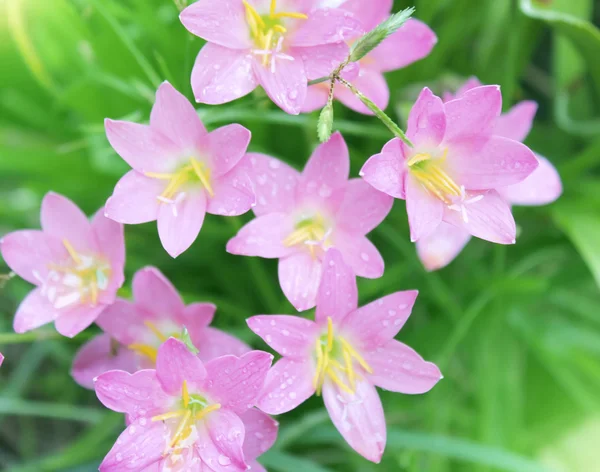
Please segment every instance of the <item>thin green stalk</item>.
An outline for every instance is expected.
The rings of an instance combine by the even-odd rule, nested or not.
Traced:
[[[97,408],[84,407],[68,404],[60,404],[48,402],[42,402],[22,400],[17,398],[0,398],[0,414],[19,416],[31,416],[49,418],[71,421],[77,421],[87,423],[98,423],[104,418],[106,412]]]
[[[308,82],[308,86],[315,85],[325,82],[332,80],[331,79],[331,77],[323,77],[309,81]]]

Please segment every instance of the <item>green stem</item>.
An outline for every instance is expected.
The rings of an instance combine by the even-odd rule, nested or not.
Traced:
[[[59,404],[48,402],[36,402],[23,400],[15,398],[0,398],[0,414],[20,416],[32,416],[83,422],[92,423],[96,423],[102,420],[106,414],[106,412],[97,408],[82,407],[69,404]]]
[[[39,330],[37,331],[31,331],[23,334],[13,333],[0,333],[0,345],[11,344],[15,344],[26,343],[43,340],[60,338],[61,336],[58,332],[54,331],[44,330]]]
[[[370,109],[395,136],[405,142],[408,146],[413,147],[412,143],[405,134],[393,120],[388,115],[369,99],[353,85],[341,77],[337,76],[336,79],[348,88]]]
[[[308,86],[319,84],[331,80],[331,77],[322,77],[320,78],[308,81]]]

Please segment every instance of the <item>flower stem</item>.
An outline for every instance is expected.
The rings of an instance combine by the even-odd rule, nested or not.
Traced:
[[[329,81],[331,80],[331,77],[322,77],[320,78],[308,81],[308,86],[314,85]]]
[[[337,76],[336,79],[354,93],[361,101],[366,106],[370,109],[395,136],[405,142],[408,146],[413,147],[412,143],[405,134],[393,120],[388,115],[369,99],[353,85],[341,77]]]

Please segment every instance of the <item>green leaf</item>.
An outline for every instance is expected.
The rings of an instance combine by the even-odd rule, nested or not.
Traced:
[[[331,136],[332,132],[334,116],[333,107],[332,103],[330,102],[323,108],[320,114],[317,129],[319,140],[323,143],[328,141]]]
[[[296,472],[300,471],[305,472],[330,472],[330,469],[325,468],[307,459],[301,458],[282,452],[271,450],[259,458],[259,461],[270,470],[282,472]]]

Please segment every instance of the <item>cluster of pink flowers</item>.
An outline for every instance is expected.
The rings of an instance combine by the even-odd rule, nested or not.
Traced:
[[[91,221],[67,198],[50,192],[41,203],[41,230],[16,231],[3,237],[0,247],[3,258],[15,273],[36,286],[17,309],[13,328],[20,334],[53,321],[60,334],[71,338],[94,322],[104,332],[83,345],[73,362],[72,375],[81,386],[94,390],[105,407],[126,414],[127,427],[100,466],[100,471],[197,471],[234,472],[264,470],[256,459],[274,444],[279,424],[269,416],[289,412],[314,394],[321,396],[335,426],[351,447],[370,461],[380,462],[386,443],[386,422],[376,387],[407,394],[427,393],[442,377],[438,368],[395,338],[410,315],[418,291],[396,292],[359,308],[356,277],[377,278],[384,274],[384,259],[367,237],[389,214],[395,198],[406,200],[410,235],[425,266],[432,271],[449,263],[472,236],[501,244],[514,244],[517,234],[510,204],[534,205],[552,202],[561,194],[560,178],[550,163],[523,144],[537,107],[524,101],[503,116],[500,89],[471,80],[454,96],[447,94],[443,100],[424,88],[409,115],[407,134],[412,146],[395,137],[365,163],[358,178],[350,178],[349,151],[339,132],[317,148],[301,172],[272,156],[247,152],[252,133],[236,123],[208,132],[191,103],[166,81],[159,87],[148,125],[106,119],[106,136],[117,153],[133,168],[117,183],[113,194]],[[191,82],[197,101],[218,105],[243,96],[260,84],[276,104],[292,115],[325,105],[330,84],[308,86],[308,81],[328,75],[348,57],[350,44],[390,15],[392,1],[256,0],[199,0],[180,14],[186,28],[207,41],[197,59]],[[284,294],[298,312],[315,308],[315,321],[295,315],[257,315],[246,320],[251,330],[282,356],[271,368],[273,355],[254,350],[238,339],[210,325],[217,307],[209,303],[185,304],[175,288],[156,267],[139,269],[132,281],[133,302],[116,296],[124,281],[125,247],[122,225],[156,221],[164,249],[175,258],[188,249],[198,236],[206,213],[224,216],[242,215],[252,209],[255,216],[225,246],[231,254],[279,259],[279,283]],[[343,73],[375,103],[385,109],[390,97],[382,72],[400,68],[426,56],[437,41],[432,31],[418,20],[411,20]],[[335,85],[334,96],[355,111],[369,112],[351,91]]]

